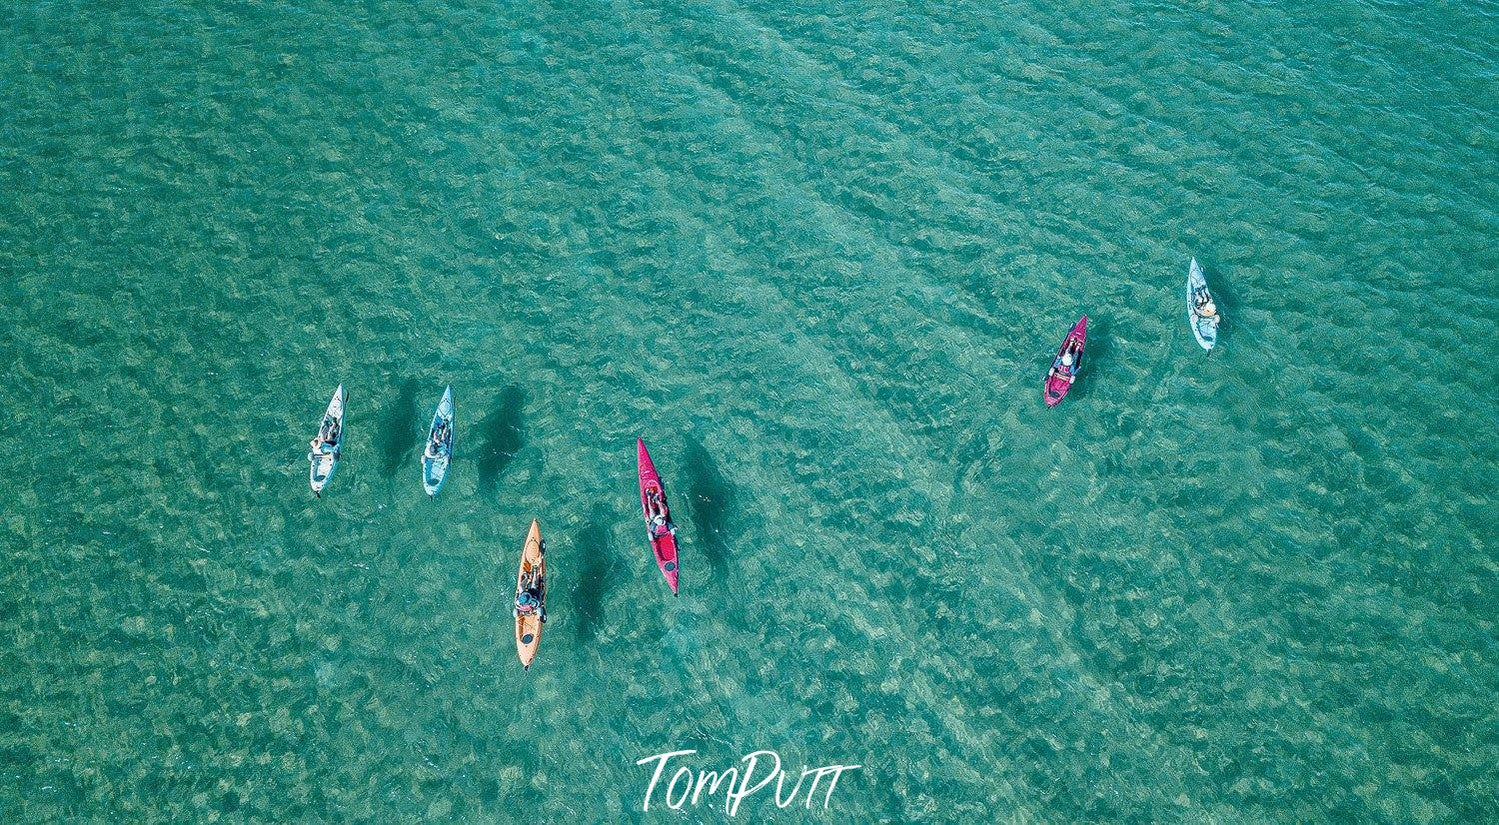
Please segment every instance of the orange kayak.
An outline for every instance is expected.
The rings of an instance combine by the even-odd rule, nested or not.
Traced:
[[[525,669],[529,669],[537,654],[546,617],[545,602],[546,580],[545,545],[542,539],[538,521],[533,519],[522,551],[514,607],[516,622],[516,640],[518,656]]]

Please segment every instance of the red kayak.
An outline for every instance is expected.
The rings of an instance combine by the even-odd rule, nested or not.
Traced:
[[[1081,363],[1086,336],[1087,315],[1084,315],[1069,332],[1060,348],[1046,379],[1044,391],[1044,399],[1047,407],[1053,407],[1060,403],[1071,387]]]
[[[655,558],[674,595],[678,592],[678,550],[675,538],[675,528],[672,524],[664,490],[643,439],[637,438],[638,472],[642,506],[648,534]]]

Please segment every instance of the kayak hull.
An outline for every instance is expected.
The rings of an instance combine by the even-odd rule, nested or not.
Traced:
[[[1087,316],[1083,315],[1069,332],[1058,351],[1053,363],[1053,368],[1058,368],[1063,355],[1075,341],[1077,346],[1077,360],[1074,366],[1074,380],[1077,371],[1081,366],[1086,339]],[[1043,388],[1043,398],[1048,408],[1057,406],[1068,393],[1073,383],[1064,376],[1053,374],[1050,369]]]
[[[335,391],[326,409],[318,430],[319,436],[332,424],[338,424],[338,437],[332,445],[324,445],[320,451],[309,451],[308,458],[310,464],[309,475],[310,487],[315,494],[320,494],[331,480],[341,457],[341,449],[345,438],[344,423],[346,396],[344,387],[340,384]]]
[[[422,465],[423,488],[429,497],[434,497],[441,488],[443,484],[450,465],[452,453],[454,408],[451,386],[448,386],[434,414],[429,430],[427,445],[431,444],[433,435],[442,423],[448,425],[440,454],[435,458],[427,456],[427,448],[423,448]]]
[[[679,566],[678,549],[665,492],[643,440],[637,437],[638,478],[643,516],[647,525],[647,535],[655,560],[673,594],[678,593],[679,579]],[[666,515],[669,532],[655,538],[650,535],[650,519],[649,496],[653,493],[659,496]]]
[[[1201,295],[1211,300],[1211,296],[1202,270],[1195,258],[1190,261],[1186,292],[1188,321],[1196,340],[1204,350],[1211,351],[1216,344],[1220,318],[1202,318],[1196,311]]]
[[[543,617],[545,612],[546,574],[545,549],[538,522],[533,518],[523,547],[518,575],[516,596],[519,597],[528,574],[534,570],[540,581],[541,605],[539,613],[521,614],[517,611],[516,620],[516,643],[518,656],[524,668],[528,669],[534,661],[538,652],[544,625]]]

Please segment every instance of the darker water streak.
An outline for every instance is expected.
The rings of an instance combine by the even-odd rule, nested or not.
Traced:
[[[577,636],[582,643],[591,642],[597,634],[597,627],[605,621],[604,599],[609,587],[608,576],[611,549],[608,533],[596,520],[581,527],[574,540],[574,544],[581,556],[578,568],[578,586],[573,599],[572,607],[578,617]]]
[[[480,423],[478,429],[478,484],[480,492],[488,497],[497,490],[499,477],[525,444],[524,411],[526,400],[525,392],[519,385],[511,384],[502,391],[498,403]]]
[[[417,405],[418,381],[414,378],[406,378],[395,393],[396,398],[387,411],[380,429],[377,444],[382,475],[388,478],[393,477],[402,465],[413,458],[421,437]]]
[[[690,438],[686,440],[684,456],[688,515],[693,526],[693,534],[685,544],[700,546],[712,578],[716,580],[728,580],[730,551],[724,538],[729,514],[733,509],[736,496],[733,485],[725,478],[717,463],[702,444]]]

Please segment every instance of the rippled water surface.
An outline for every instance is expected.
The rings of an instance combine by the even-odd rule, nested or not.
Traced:
[[[1492,3],[865,3],[23,2],[0,15],[0,403],[0,812],[7,821],[160,817],[608,821],[639,811],[651,753],[696,747],[706,768],[772,747],[792,766],[859,762],[819,817],[834,821],[1077,819],[1492,821],[1499,817],[1499,556],[1496,552],[1499,12]],[[634,492],[634,435],[649,439],[681,525],[683,594],[673,600],[648,554]],[[533,515],[550,538],[550,620],[536,667],[521,673],[509,609],[519,548]],[[350,389],[347,458],[321,502],[308,494],[304,453],[327,397],[340,381]],[[442,495],[424,500],[417,457],[430,409],[449,382],[457,394],[457,462]],[[1066,328],[1084,311],[1090,316],[1090,359],[1072,395],[1055,411],[1041,405],[1041,377]],[[1210,358],[1186,327],[1183,281],[1195,254],[1229,318]],[[739,818],[775,812],[762,795]]]

